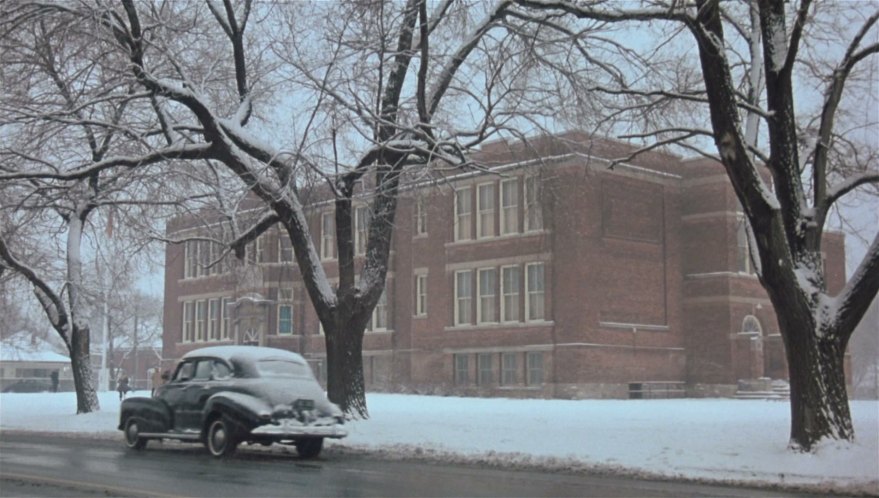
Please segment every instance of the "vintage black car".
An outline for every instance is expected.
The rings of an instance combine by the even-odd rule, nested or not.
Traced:
[[[135,397],[124,400],[121,405],[119,429],[123,431],[127,447],[143,450],[149,440],[172,439],[203,443],[216,458],[229,455],[243,442],[269,445],[277,443],[294,445],[302,458],[313,458],[319,455],[325,438],[342,438],[348,434],[343,427],[344,417],[340,409],[328,400],[304,359],[298,354],[278,349],[252,346],[214,346],[191,351],[182,358],[169,382],[155,390],[153,398]]]

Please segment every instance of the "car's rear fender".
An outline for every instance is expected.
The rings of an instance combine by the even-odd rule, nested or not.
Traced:
[[[141,397],[133,397],[124,400],[121,405],[120,410],[120,420],[118,429],[123,431],[127,419],[131,417],[135,417],[141,426],[140,432],[168,432],[172,426],[172,416],[170,411],[164,402],[153,398]]]
[[[271,408],[269,404],[258,398],[247,394],[234,392],[223,392],[211,396],[205,404],[202,416],[205,422],[214,414],[221,414],[225,415],[247,430],[271,421]]]

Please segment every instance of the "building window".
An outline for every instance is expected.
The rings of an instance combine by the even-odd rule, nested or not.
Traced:
[[[762,327],[759,321],[755,316],[751,315],[747,315],[743,320],[742,328],[742,332],[749,333],[753,333],[762,334]]]
[[[265,234],[258,236],[255,242],[255,251],[256,263],[261,263],[266,261],[265,255],[266,243],[266,239]]]
[[[233,302],[232,298],[226,297],[222,299],[222,321],[221,340],[228,340],[232,334],[232,310]]]
[[[457,385],[469,384],[469,368],[468,355],[464,354],[453,354],[454,361],[454,383]]]
[[[478,186],[477,207],[478,211],[477,226],[477,230],[478,238],[483,238],[495,236],[495,211],[496,207],[495,184],[493,183],[483,184]]]
[[[517,353],[501,353],[502,370],[501,385],[515,385],[518,381],[518,366],[517,361],[518,357]]]
[[[245,261],[250,264],[257,264],[263,262],[264,250],[264,238],[261,234],[250,244],[245,246]]]
[[[225,262],[222,256],[222,246],[219,244],[211,242],[209,245],[210,247],[210,260],[212,264],[211,271],[211,275],[217,275],[225,272]]]
[[[492,268],[478,270],[478,276],[479,284],[478,288],[479,298],[477,312],[477,323],[494,323],[498,321],[497,304],[497,291],[498,287],[497,276],[497,269]]]
[[[202,240],[204,241],[199,241],[199,266],[198,270],[199,276],[206,276],[210,275],[212,271],[211,264],[212,261],[211,256],[211,242]]]
[[[197,249],[198,246],[195,241],[186,241],[184,244],[184,278],[194,278],[198,260]]]
[[[422,236],[427,234],[427,212],[423,196],[418,196],[415,201],[414,214],[414,236]]]
[[[196,302],[196,331],[195,341],[200,342],[205,340],[207,309],[206,301],[202,300]]]
[[[194,307],[192,302],[183,302],[183,336],[182,338],[183,342],[191,342],[194,337]]]
[[[425,316],[427,313],[426,303],[427,295],[427,275],[416,275],[415,280],[415,316]]]
[[[526,381],[529,386],[535,386],[542,385],[544,381],[543,352],[528,352],[526,355],[526,368],[527,372]]]
[[[472,270],[466,270],[464,271],[459,271],[455,273],[455,325],[462,325],[472,323]]]
[[[336,244],[335,239],[335,229],[334,214],[331,212],[321,214],[321,259],[335,259]]]
[[[526,285],[527,289],[526,298],[526,320],[530,321],[541,320],[545,320],[545,296],[544,267],[544,263],[534,263],[526,265]]]
[[[479,386],[490,386],[493,382],[493,369],[492,363],[493,355],[490,353],[481,353],[477,355],[477,369],[478,373],[477,382]]]
[[[455,240],[469,240],[472,236],[472,200],[470,187],[465,187],[456,191],[455,196]]]
[[[208,301],[209,313],[209,340],[214,341],[219,340],[220,336],[220,329],[221,325],[220,318],[220,303],[219,299],[211,299]]]
[[[737,264],[736,271],[744,273],[754,273],[751,259],[747,220],[741,217],[738,222],[736,239],[737,241]]]
[[[291,262],[293,261],[293,250],[291,241],[286,231],[282,229],[279,233],[278,242],[278,262],[282,263]]]
[[[518,210],[519,198],[518,191],[518,180],[514,178],[501,181],[501,209],[500,213],[501,231],[501,235],[517,233],[519,229]]]
[[[525,231],[538,231],[543,229],[543,218],[541,200],[541,190],[539,177],[535,176],[527,176],[525,180]]]
[[[370,212],[367,206],[356,207],[354,212],[355,216],[355,255],[364,255],[366,252],[368,237],[368,228],[370,220]]]
[[[520,296],[520,266],[507,266],[501,268],[502,275],[501,282],[501,290],[502,296],[501,307],[502,321],[507,322],[516,322],[520,320],[519,306]]]
[[[278,303],[277,331],[278,335],[289,335],[293,333],[293,289],[278,289]]]
[[[372,317],[366,330],[375,331],[382,331],[387,330],[388,324],[387,289],[384,289],[373,311]]]

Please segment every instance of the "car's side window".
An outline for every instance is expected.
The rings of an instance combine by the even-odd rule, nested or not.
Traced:
[[[212,368],[211,368],[213,361],[211,360],[202,360],[197,363],[193,380],[200,381],[205,381],[211,379],[211,374]]]
[[[189,361],[181,364],[176,373],[174,380],[176,382],[182,382],[190,380],[192,378],[195,364],[193,362]]]
[[[223,380],[231,378],[232,372],[230,368],[224,363],[216,360],[212,362],[213,368],[212,379],[217,380]]]

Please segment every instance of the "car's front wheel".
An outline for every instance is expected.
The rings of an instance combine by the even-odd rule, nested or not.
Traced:
[[[323,444],[323,438],[310,438],[306,439],[302,439],[295,442],[296,449],[300,457],[305,458],[316,458],[321,452]]]
[[[205,442],[208,451],[215,457],[224,457],[232,454],[235,450],[238,443],[235,433],[233,423],[225,416],[219,416],[211,420],[208,425]]]
[[[124,433],[126,446],[132,449],[141,450],[146,446],[148,440],[140,436],[140,430],[138,422],[135,418],[132,417],[127,419],[125,426],[125,431]]]

